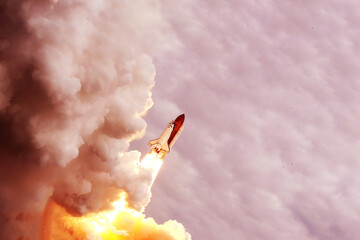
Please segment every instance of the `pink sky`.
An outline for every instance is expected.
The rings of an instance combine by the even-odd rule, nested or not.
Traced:
[[[58,203],[79,213],[84,213],[108,208],[121,189],[127,190],[130,205],[138,209],[145,207],[150,197],[151,174],[138,168],[139,152],[128,152],[131,140],[130,149],[148,153],[147,142],[159,136],[168,122],[182,113],[186,114],[184,131],[166,159],[152,190],[152,199],[145,212],[159,223],[173,218],[183,224],[195,240],[239,239],[260,240],[357,240],[359,235],[360,213],[360,139],[360,47],[360,2],[347,0],[277,1],[224,1],[100,0],[24,1],[4,0],[0,3],[0,154],[0,237],[9,240],[28,239],[37,240],[44,206],[50,197],[56,198]],[[143,120],[140,116],[148,110]]]
[[[153,187],[153,197],[145,212],[158,220],[176,219],[183,224],[194,239],[309,240],[321,239],[332,240],[358,239],[360,219],[360,164],[359,160],[360,150],[360,96],[359,5],[357,1],[247,1],[180,1],[164,2],[162,10],[181,44],[174,51],[156,58],[155,65],[157,73],[153,93],[154,105],[145,118],[148,124],[146,136],[136,146],[140,146],[161,133],[167,122],[181,113],[186,113],[185,129],[169,155]]]

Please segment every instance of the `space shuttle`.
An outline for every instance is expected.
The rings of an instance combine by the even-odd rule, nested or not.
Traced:
[[[152,150],[150,151],[154,151],[157,153],[162,155],[163,159],[170,150],[178,138],[184,127],[185,114],[182,114],[179,116],[174,120],[169,123],[159,138],[152,140],[148,143],[151,146]]]

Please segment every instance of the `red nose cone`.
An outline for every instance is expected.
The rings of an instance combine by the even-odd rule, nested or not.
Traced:
[[[175,122],[181,125],[182,125],[185,119],[185,114],[182,114],[178,116],[175,120]]]

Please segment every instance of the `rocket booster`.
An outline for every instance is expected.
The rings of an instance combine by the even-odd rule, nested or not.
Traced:
[[[156,139],[152,140],[148,143],[150,147],[151,145],[152,151],[156,151],[157,153],[161,153],[163,157],[169,152],[171,148],[174,144],[182,131],[184,126],[183,123],[184,123],[185,115],[183,114],[179,116],[174,120],[169,123],[161,135],[158,139]]]

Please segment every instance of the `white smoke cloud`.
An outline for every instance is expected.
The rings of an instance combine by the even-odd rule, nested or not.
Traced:
[[[126,151],[131,140],[143,135],[146,124],[141,117],[153,104],[150,90],[154,85],[155,67],[151,59],[177,44],[168,25],[162,18],[158,1],[103,1],[99,0],[29,1],[9,1],[0,2],[0,19],[4,26],[0,31],[0,147],[1,171],[0,223],[2,239],[20,239],[24,238],[37,239],[41,213],[48,198],[53,195],[56,201],[73,211],[82,213],[107,207],[108,203],[118,196],[120,186],[128,192],[130,203],[133,207],[140,209],[146,205],[150,197],[149,187],[151,174],[136,165],[140,157],[138,152],[123,153],[120,158],[118,153]]]

